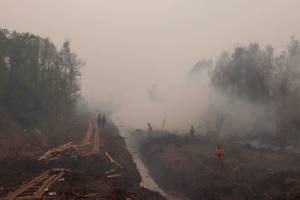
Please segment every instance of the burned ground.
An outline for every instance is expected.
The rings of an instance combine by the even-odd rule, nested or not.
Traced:
[[[149,169],[152,176],[161,187],[166,191],[178,191],[187,197],[194,199],[213,200],[226,199],[230,200],[236,199],[241,200],[246,199],[250,200],[255,199],[283,200],[284,199],[300,199],[299,193],[300,167],[299,153],[289,153],[267,149],[257,148],[249,144],[245,144],[240,138],[230,138],[218,140],[203,136],[178,136],[169,134],[162,136],[155,136],[144,139],[140,149],[144,160]],[[218,144],[224,145],[225,151],[225,168],[221,170],[214,155],[214,150]]]

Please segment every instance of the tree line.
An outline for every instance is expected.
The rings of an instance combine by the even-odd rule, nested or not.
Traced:
[[[279,53],[275,53],[275,49],[271,46],[267,46],[263,48],[257,43],[251,44],[247,46],[236,47],[232,53],[224,52],[213,62],[210,60],[203,60],[196,64],[190,73],[198,71],[207,67],[210,67],[210,78],[212,86],[219,91],[233,99],[243,100],[255,104],[263,105],[268,111],[270,117],[275,121],[276,127],[276,133],[278,140],[285,145],[289,141],[295,141],[300,139],[300,52],[300,43],[295,37],[291,37],[290,41],[284,50]]]
[[[29,33],[23,33],[11,32],[5,29],[0,29],[0,113],[16,121],[24,128],[40,127],[41,128],[51,126],[71,116],[74,111],[75,104],[79,96],[80,88],[80,69],[83,64],[76,54],[72,52],[70,45],[70,41],[65,41],[60,49],[57,49],[55,45],[47,38],[43,38]]]

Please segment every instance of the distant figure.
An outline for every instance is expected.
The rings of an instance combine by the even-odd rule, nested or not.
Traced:
[[[217,136],[219,136],[223,127],[224,123],[224,115],[225,114],[221,113],[216,117],[216,128]]]
[[[195,134],[196,130],[195,130],[194,126],[191,126],[190,133],[189,131],[190,136],[193,136],[191,137],[195,136]]]
[[[220,145],[218,145],[216,150],[215,155],[217,157],[219,166],[220,168],[224,168],[224,155],[225,157],[224,153],[225,155],[224,148]]]
[[[149,133],[152,133],[153,130],[151,125],[148,121],[148,124],[147,122]]]
[[[104,114],[103,113],[101,120],[101,128],[104,129],[106,124],[106,118]]]
[[[98,119],[97,120],[98,124],[98,128],[102,127],[101,126],[101,114],[98,114]]]

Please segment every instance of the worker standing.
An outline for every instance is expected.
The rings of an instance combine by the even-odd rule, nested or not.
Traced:
[[[216,156],[218,160],[218,164],[220,168],[224,168],[224,158],[225,154],[224,149],[221,145],[218,145],[216,150],[215,155]]]
[[[104,129],[106,124],[106,118],[104,114],[103,113],[101,120],[101,128]]]
[[[195,135],[196,130],[195,130],[194,126],[191,126],[190,133],[189,131],[190,136],[194,137]]]
[[[98,119],[97,120],[98,124],[98,128],[102,127],[101,126],[101,117],[102,119],[101,114],[98,114]]]
[[[147,126],[148,124],[148,131],[151,133],[153,130],[151,125],[148,121]]]

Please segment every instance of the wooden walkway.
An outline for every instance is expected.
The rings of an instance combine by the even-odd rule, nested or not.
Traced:
[[[49,192],[48,194],[48,192],[52,185],[57,182],[63,177],[65,173],[65,169],[54,169],[43,172],[40,176],[36,177],[13,192],[8,194],[9,195],[1,200],[34,200],[51,199],[55,199],[55,195],[54,194],[52,198]]]

